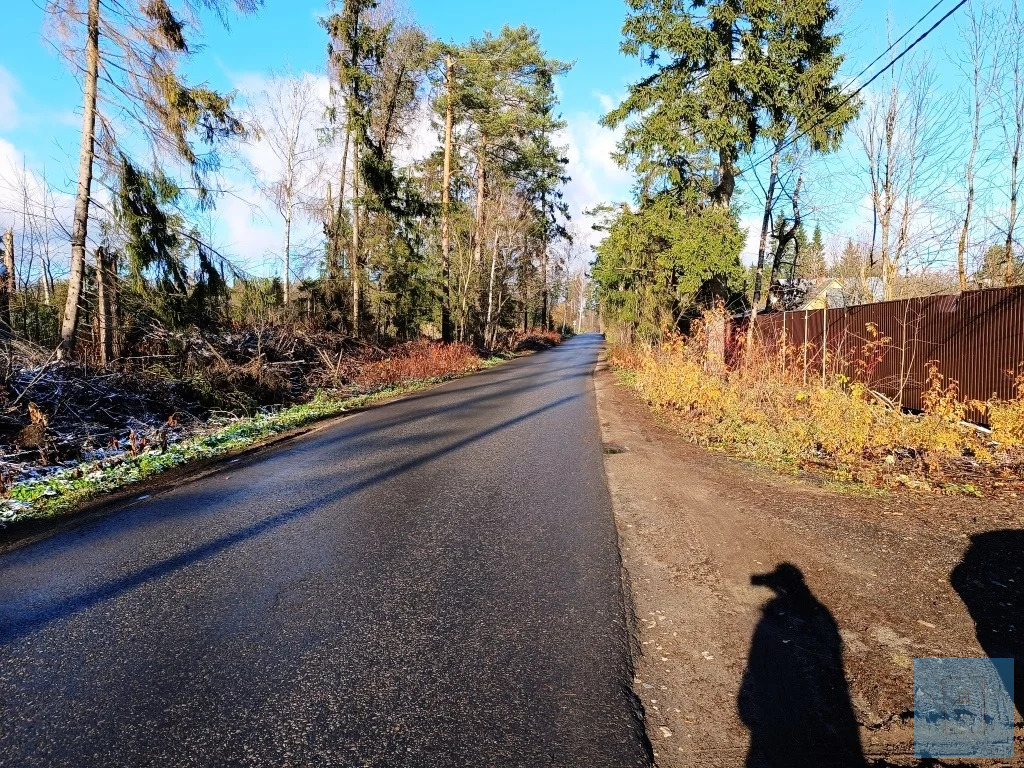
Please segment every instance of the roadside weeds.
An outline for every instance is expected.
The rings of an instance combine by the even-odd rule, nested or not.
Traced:
[[[708,363],[708,342],[701,330],[689,339],[673,338],[656,347],[612,345],[608,356],[619,377],[654,407],[671,417],[673,424],[697,444],[766,463],[784,471],[813,473],[835,483],[872,489],[906,489],[947,494],[1016,498],[1024,494],[1024,372],[1016,378],[1017,397],[1010,401],[962,402],[957,382],[944,376],[935,363],[928,367],[928,380],[922,384],[925,413],[907,414],[862,383],[843,376],[807,380],[797,368],[786,368],[756,347],[730,366]],[[861,363],[867,370],[880,353],[866,345]],[[968,417],[987,412],[991,429],[968,423]]]

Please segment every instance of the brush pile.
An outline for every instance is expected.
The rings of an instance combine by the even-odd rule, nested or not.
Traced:
[[[173,443],[206,430],[281,408],[311,401],[317,394],[340,398],[372,392],[415,380],[439,379],[471,371],[482,364],[481,353],[468,344],[443,344],[422,340],[382,348],[332,331],[288,325],[221,333],[154,331],[133,348],[133,354],[107,368],[57,361],[52,354],[17,341],[7,349],[4,386],[0,394],[0,491],[20,480],[43,477],[54,470]],[[554,345],[557,334],[517,334],[500,340],[506,353]]]

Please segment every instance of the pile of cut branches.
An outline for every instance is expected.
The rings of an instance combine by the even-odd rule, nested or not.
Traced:
[[[8,348],[5,383],[0,393],[0,492],[20,481],[36,479],[83,462],[98,461],[155,450],[209,430],[322,398],[341,400],[412,382],[448,378],[481,366],[484,358],[469,345],[416,341],[383,348],[333,332],[293,326],[272,326],[221,333],[153,331],[133,347],[133,354],[106,368],[59,361],[50,353],[19,343]]]

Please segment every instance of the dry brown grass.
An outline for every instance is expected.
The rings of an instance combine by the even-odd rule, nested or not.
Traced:
[[[677,338],[658,347],[614,346],[609,360],[651,405],[671,415],[674,422],[699,444],[721,447],[735,454],[795,469],[813,469],[839,481],[852,481],[875,486],[902,486],[971,493],[1018,493],[1024,489],[1024,376],[1018,382],[1020,396],[1013,401],[988,403],[992,429],[990,433],[963,422],[968,406],[959,399],[956,382],[946,380],[933,365],[925,398],[927,412],[913,416],[882,404],[864,384],[841,375],[805,383],[802,370],[780,366],[779,360],[756,349],[739,354],[729,367],[708,367],[706,338],[700,331],[689,339]],[[871,349],[865,349],[863,366],[871,365]]]
[[[446,345],[422,340],[408,343],[391,348],[383,359],[367,362],[361,365],[354,379],[358,387],[365,389],[381,388],[414,380],[438,379],[467,372],[479,366],[481,358],[470,345],[459,343]]]

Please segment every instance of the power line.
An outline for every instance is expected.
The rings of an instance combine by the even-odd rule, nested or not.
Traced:
[[[877,62],[883,58],[895,48],[916,28],[946,0],[938,0],[932,7],[909,28],[899,37],[857,74],[850,81],[855,82],[874,66]]]
[[[739,171],[736,175],[739,176],[751,170],[773,156],[776,152],[780,152],[792,146],[801,138],[820,125],[826,119],[848,104],[877,79],[891,68],[958,10],[969,1],[961,0],[958,3],[896,56],[884,67],[832,109],[826,113],[778,147],[763,155],[746,168]],[[934,10],[934,6],[900,38],[902,39]],[[894,47],[895,43],[875,60],[876,61]]]

